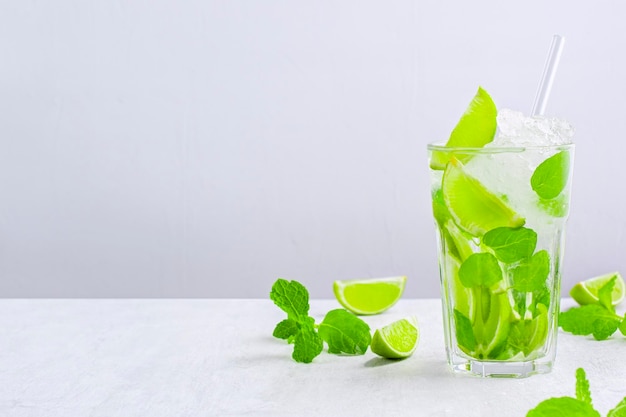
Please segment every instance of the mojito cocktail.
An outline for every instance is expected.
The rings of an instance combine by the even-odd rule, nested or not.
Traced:
[[[454,131],[448,143],[428,145],[432,187],[432,201],[439,248],[439,263],[443,301],[444,323],[448,361],[454,370],[485,376],[523,376],[550,371],[555,355],[561,272],[564,244],[564,226],[568,214],[573,156],[572,132],[567,123],[555,119],[527,118],[516,112],[503,111],[496,117],[495,106],[484,90],[480,90],[455,131],[464,123],[462,140],[454,139]],[[472,126],[477,124],[472,115],[481,122],[478,130]],[[476,131],[479,138],[471,138],[472,131]]]

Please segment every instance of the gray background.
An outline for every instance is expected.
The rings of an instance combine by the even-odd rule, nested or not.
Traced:
[[[569,119],[576,128],[577,146],[571,217],[568,226],[563,288],[567,290],[576,281],[613,270],[626,271],[623,168],[625,150],[626,36],[623,27],[626,5],[623,1],[416,1],[82,1],[60,0],[52,2],[4,0],[0,4],[0,291],[3,297],[266,297],[276,277],[301,280],[315,297],[332,297],[332,280],[406,274],[408,297],[435,297],[439,295],[434,228],[430,212],[426,143],[446,138],[480,84],[490,92],[498,106],[530,111],[552,35],[559,32],[567,39],[547,113]]]

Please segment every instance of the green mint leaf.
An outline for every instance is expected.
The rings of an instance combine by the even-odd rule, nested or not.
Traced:
[[[276,305],[288,314],[288,318],[297,321],[299,321],[308,316],[309,306],[309,295],[307,290],[303,285],[296,281],[289,281],[282,279],[278,279],[273,285],[270,293],[270,297]]]
[[[293,337],[297,334],[299,330],[298,323],[294,320],[289,319],[285,319],[277,324],[272,335],[277,338],[287,340],[292,343]]]
[[[550,269],[550,260],[547,251],[543,250],[533,255],[530,259],[516,267],[512,270],[513,280],[513,288],[518,291],[525,292],[539,291],[545,287],[545,282],[548,276]]]
[[[328,345],[328,351],[331,353],[340,353],[361,355],[365,353],[371,342],[371,335],[369,326],[362,320],[353,314],[343,309],[337,309],[328,312],[318,329],[319,335]]]
[[[551,398],[542,402],[527,413],[526,417],[600,417],[600,415],[592,406],[588,380],[583,369],[579,368],[576,372],[576,398],[566,397]]]
[[[559,325],[562,329],[575,335],[593,335],[596,340],[604,340],[613,334],[620,325],[621,318],[597,303],[583,306],[572,308],[565,312],[560,313],[559,318]]]
[[[616,407],[608,412],[607,417],[626,417],[626,398],[624,398]]]
[[[621,321],[618,328],[622,334],[622,335],[626,336],[626,314],[621,320]]]
[[[612,293],[618,276],[614,276],[601,287],[598,291],[598,295],[599,303],[609,310],[615,312],[614,308],[612,304]]]
[[[274,337],[285,339],[290,343],[294,343],[294,348],[292,357],[295,361],[305,363],[310,363],[316,356],[320,354],[323,348],[323,343],[315,328],[315,322],[313,318],[308,316],[309,304],[309,294],[305,287],[297,281],[289,281],[282,279],[278,279],[274,284],[270,293],[270,297],[278,307],[287,313],[288,319],[282,321],[277,324],[273,333]]]
[[[471,352],[475,350],[476,346],[476,339],[473,330],[471,322],[469,318],[459,311],[455,309],[454,311],[455,329],[456,338],[458,343],[461,347],[466,349],[467,352]]]
[[[588,379],[586,378],[586,374],[583,368],[578,368],[576,371],[576,398],[580,401],[582,401],[590,405],[592,405],[591,395],[589,383]]]
[[[542,199],[551,199],[557,197],[564,189],[568,179],[569,169],[569,153],[566,151],[561,151],[542,162],[535,170],[531,178],[531,187]]]
[[[489,253],[474,253],[465,260],[459,269],[459,279],[464,286],[470,288],[481,286],[489,287],[502,280],[502,271],[495,256]]]
[[[323,344],[322,340],[314,328],[314,319],[308,316],[304,321],[300,323],[300,329],[294,338],[294,348],[292,357],[295,361],[303,363],[309,363],[323,351]]]
[[[534,253],[537,241],[537,235],[535,231],[531,229],[522,227],[518,228],[500,227],[492,230],[486,233],[483,238],[483,243],[494,251],[496,257],[501,261],[505,263],[513,263],[530,257]]]
[[[559,320],[558,318],[559,325],[564,331],[569,332],[575,335],[591,335],[593,332],[593,323],[597,315],[602,314],[606,310],[601,306],[593,304],[594,305],[587,305],[579,307],[575,307],[559,314]]]
[[[593,330],[592,333],[596,340],[603,340],[608,339],[612,335],[613,335],[618,328],[620,324],[620,320],[615,318],[614,316],[607,316],[605,317],[597,318],[592,325]]]
[[[526,417],[602,417],[590,404],[570,397],[559,397],[557,398],[551,398],[542,402],[527,413]]]

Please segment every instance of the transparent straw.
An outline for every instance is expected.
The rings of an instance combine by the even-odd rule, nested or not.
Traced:
[[[531,113],[532,116],[544,114],[546,105],[549,97],[555,75],[559,62],[565,39],[559,35],[554,35],[544,70],[534,102]]]

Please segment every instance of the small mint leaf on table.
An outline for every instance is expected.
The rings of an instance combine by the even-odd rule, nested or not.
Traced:
[[[308,316],[309,306],[309,295],[307,290],[303,285],[296,281],[289,281],[282,279],[278,279],[274,284],[270,293],[270,297],[277,306],[287,313],[289,318],[293,320],[299,321],[300,318]]]
[[[617,330],[621,321],[620,317],[598,304],[592,304],[573,308],[559,314],[559,325],[564,331],[569,332],[575,335],[592,335],[598,340],[602,340],[607,338]],[[607,335],[610,330],[612,332]]]
[[[337,309],[328,312],[318,329],[319,335],[328,345],[328,351],[331,353],[340,353],[361,355],[365,353],[371,342],[371,335],[369,326],[362,320],[353,314],[343,309]]]
[[[601,417],[601,415],[588,403],[569,397],[560,397],[556,398],[550,398],[540,403],[533,409],[527,413],[526,417]]]
[[[594,321],[592,326],[593,328],[593,337],[597,340],[603,340],[607,339],[612,335],[613,335],[618,328],[620,323],[621,322],[613,317],[607,317],[605,318],[599,318]]]
[[[290,338],[292,339],[299,331],[298,323],[294,320],[290,319],[285,319],[277,324],[274,330],[273,335],[275,337],[281,339],[289,340],[291,342]]]
[[[483,239],[483,243],[494,251],[496,257],[501,261],[505,263],[513,263],[530,257],[534,253],[537,241],[537,235],[535,231],[531,229],[523,227],[518,228],[500,227],[491,230],[484,235]]]
[[[575,307],[559,314],[559,325],[564,331],[569,332],[575,335],[589,335],[593,333],[593,322],[597,314],[602,314],[604,308],[598,305],[587,305],[579,307]]]
[[[578,368],[576,371],[576,398],[580,401],[582,401],[591,405],[592,405],[591,395],[589,382],[586,376],[586,374],[583,368]]]
[[[600,414],[593,408],[592,403],[588,380],[583,369],[579,368],[576,372],[576,398],[568,397],[553,397],[541,402],[533,409],[528,412],[526,417],[600,417]]]
[[[300,323],[300,331],[295,335],[294,342],[294,349],[292,357],[296,362],[309,363],[323,351],[323,344],[322,340],[315,330],[314,325],[314,319],[308,317],[307,319]]]

